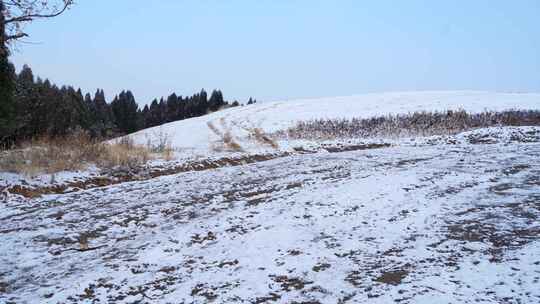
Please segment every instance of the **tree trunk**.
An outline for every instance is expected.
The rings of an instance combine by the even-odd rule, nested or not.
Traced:
[[[4,8],[4,4],[3,0],[0,0],[0,57],[2,58],[7,57],[6,51],[7,53],[5,37],[6,36],[5,29],[5,23]]]
[[[5,6],[3,0],[0,0],[0,145],[2,145],[11,134],[13,125],[14,107],[12,95],[14,87],[14,67],[8,62],[9,51],[6,42],[6,36],[4,20],[5,20],[4,12]]]

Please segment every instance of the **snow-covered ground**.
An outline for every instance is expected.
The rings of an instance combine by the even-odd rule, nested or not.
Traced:
[[[189,172],[73,193],[47,196],[32,200],[14,196],[0,205],[0,303],[404,303],[540,303],[540,128],[493,128],[377,149],[337,153],[319,153],[289,156],[263,162],[196,172]],[[85,234],[89,250],[85,251],[79,240]]]
[[[463,109],[471,113],[481,112],[486,110],[499,111],[514,109],[540,110],[540,93],[501,93],[470,91],[426,91],[424,92],[408,92],[376,93],[344,97],[267,102],[246,106],[226,109],[200,117],[174,122],[151,128],[129,135],[137,144],[154,146],[169,145],[175,150],[173,160],[167,162],[157,159],[148,163],[148,167],[159,167],[174,166],[184,163],[257,154],[290,152],[298,148],[317,149],[322,143],[310,140],[297,140],[275,139],[275,145],[269,145],[253,137],[254,129],[258,128],[266,135],[294,126],[297,122],[323,118],[364,118],[378,115],[410,113],[416,111],[428,111],[458,109]],[[40,187],[63,183],[75,183],[102,176],[103,172],[94,166],[89,166],[86,170],[77,172],[60,172],[53,174],[38,174],[34,176],[0,172],[0,189],[20,184],[30,187]],[[241,148],[235,152],[223,146],[223,138],[226,133]],[[350,144],[365,143],[367,139],[357,138],[351,140]],[[394,143],[392,139],[384,139],[385,142]],[[377,138],[368,141],[379,142]]]
[[[0,192],[0,303],[414,303],[540,303],[540,127],[496,127],[469,131],[454,135],[403,139],[355,139],[324,142],[280,142],[278,149],[247,138],[248,128],[260,128],[268,133],[289,127],[298,121],[319,118],[349,118],[427,110],[465,109],[470,112],[515,109],[539,109],[540,94],[498,94],[478,92],[424,92],[375,94],[329,99],[265,103],[235,108],[142,131],[134,135],[138,143],[159,142],[164,136],[171,139],[180,159],[169,162],[156,161],[151,165],[165,169],[180,165],[185,161],[216,161],[223,157],[240,157],[234,165],[183,172],[172,170],[165,175],[67,193],[45,195],[33,199]],[[218,151],[214,148],[221,138],[216,133],[230,132],[242,146],[243,152]],[[39,187],[50,183],[45,176],[30,180],[0,172],[0,184],[33,183]],[[57,183],[94,177],[99,173],[95,167],[87,172],[56,174]],[[246,163],[243,159],[269,150],[277,156]]]
[[[214,153],[213,144],[222,140],[209,126],[210,124],[221,133],[230,132],[236,139],[245,151],[256,152],[270,149],[256,142],[251,141],[246,138],[249,133],[246,129],[260,128],[267,133],[283,130],[292,126],[297,122],[320,118],[362,118],[390,114],[403,114],[416,111],[426,111],[458,109],[463,109],[471,113],[477,113],[487,110],[500,111],[512,109],[540,109],[540,94],[522,93],[499,93],[468,91],[428,91],[418,92],[376,93],[345,97],[337,97],[317,99],[267,102],[241,107],[228,109],[200,117],[170,123],[140,131],[130,136],[141,145],[150,142],[158,144],[160,139],[169,139],[173,147],[181,151],[179,157],[190,157],[198,155],[208,155]]]

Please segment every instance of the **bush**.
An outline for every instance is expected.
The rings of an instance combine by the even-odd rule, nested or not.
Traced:
[[[497,126],[525,126],[540,125],[540,111],[534,110],[513,110],[501,112],[484,112],[476,114],[470,114],[461,109],[457,111],[435,112],[417,112],[405,114],[381,116],[372,118],[334,119],[319,119],[301,122],[286,130],[274,133],[273,136],[279,138],[302,139],[324,139],[347,138],[390,137],[409,137],[416,136],[449,135],[477,128]]]

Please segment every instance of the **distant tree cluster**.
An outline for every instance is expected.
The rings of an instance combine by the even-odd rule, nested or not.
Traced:
[[[27,139],[44,136],[56,137],[68,135],[76,130],[83,130],[88,132],[92,137],[105,138],[131,133],[146,128],[160,125],[164,123],[200,116],[228,107],[239,106],[237,101],[230,103],[224,100],[223,93],[219,90],[212,91],[209,97],[205,90],[192,96],[183,97],[173,93],[167,99],[154,99],[150,105],[146,105],[141,109],[137,103],[131,91],[123,91],[109,103],[106,100],[104,91],[100,89],[92,96],[70,86],[59,87],[46,80],[34,76],[32,71],[26,64],[17,75],[11,66],[9,70],[9,78],[13,79],[14,87],[12,96],[13,102],[13,114],[8,121],[0,121],[4,132],[0,136],[0,144],[9,144]],[[255,102],[251,97],[249,103]]]
[[[14,66],[9,62],[10,46],[28,36],[24,27],[35,20],[52,18],[61,15],[74,5],[74,0],[0,0],[0,147],[7,146],[22,140],[45,136],[53,137],[64,136],[76,130],[85,130],[93,137],[104,138],[130,133],[145,128],[159,125],[168,122],[204,115],[222,108],[241,105],[236,101],[229,103],[224,100],[222,92],[216,89],[209,96],[204,90],[190,97],[184,97],[173,94],[166,99],[154,100],[150,105],[140,109],[132,93],[128,90],[117,95],[111,103],[107,103],[103,90],[97,90],[93,97],[89,94],[84,95],[80,89],[76,90],[70,86],[58,87],[47,80],[35,79],[32,71],[28,66],[24,66],[20,73],[16,74]],[[250,98],[247,104],[252,104],[257,101]]]
[[[144,126],[149,127],[156,126],[165,123],[204,115],[208,113],[216,111],[221,108],[240,105],[237,103],[229,105],[229,103],[224,100],[222,92],[219,90],[214,90],[209,97],[206,91],[202,90],[201,92],[189,97],[178,96],[174,93],[165,99],[161,98],[159,101],[155,99],[151,102],[150,106],[146,105],[142,110],[142,116],[144,119]]]

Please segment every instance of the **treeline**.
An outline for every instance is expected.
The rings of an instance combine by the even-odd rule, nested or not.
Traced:
[[[14,114],[7,124],[10,128],[2,128],[6,134],[0,134],[0,144],[9,145],[27,139],[45,136],[56,137],[68,135],[76,130],[86,130],[90,136],[100,138],[108,138],[133,132],[165,123],[200,116],[228,107],[240,106],[238,100],[230,103],[224,99],[222,92],[218,90],[212,91],[210,95],[203,89],[200,93],[185,97],[172,94],[165,99],[153,100],[150,105],[146,105],[141,109],[137,103],[133,94],[129,90],[119,93],[110,103],[106,102],[104,91],[99,89],[95,94],[85,94],[79,89],[68,86],[59,87],[46,80],[34,76],[32,71],[26,64],[18,74],[13,73],[13,79],[15,86],[13,93]],[[256,103],[251,97],[247,104]]]

